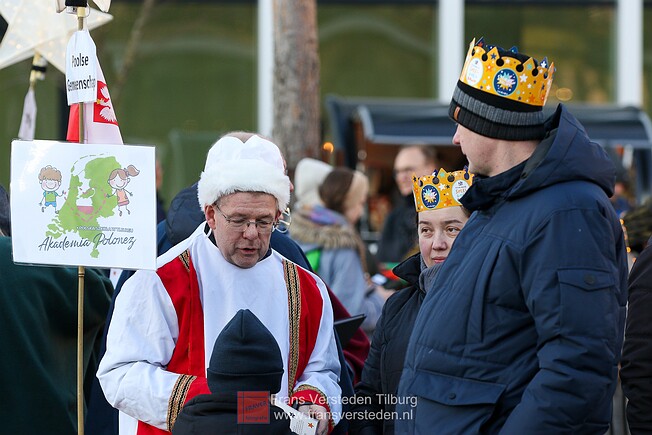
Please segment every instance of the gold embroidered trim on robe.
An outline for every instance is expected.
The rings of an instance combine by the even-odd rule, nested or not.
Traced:
[[[290,395],[292,395],[298,392],[305,390],[309,390],[317,392],[321,397],[323,401],[323,403],[328,404],[328,399],[326,395],[319,389],[310,385],[306,384],[302,384],[293,391]],[[320,406],[322,404],[316,403]]]
[[[284,272],[288,294],[289,331],[289,339],[288,379],[288,392],[292,391],[295,381],[298,366],[299,354],[299,334],[301,310],[301,297],[299,285],[299,279],[296,265],[286,260],[283,260]]]
[[[168,405],[167,420],[166,422],[168,430],[171,432],[175,422],[185,402],[189,390],[192,383],[198,376],[184,375],[180,375],[175,384],[172,390]]]
[[[189,252],[190,251],[186,250],[180,254],[179,257],[179,258],[183,263],[187,271],[191,270],[190,269],[189,258]]]

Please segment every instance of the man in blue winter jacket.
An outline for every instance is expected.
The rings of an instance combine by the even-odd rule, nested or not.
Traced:
[[[489,45],[482,40],[472,42],[448,112],[458,126],[453,140],[469,160],[469,171],[476,174],[474,183],[460,201],[472,214],[424,301],[411,336],[399,388],[399,397],[413,396],[418,399],[397,406],[397,434],[604,434],[608,429],[624,330],[627,278],[626,250],[621,225],[609,201],[615,182],[615,166],[601,146],[591,142],[580,123],[561,104],[548,120],[541,113],[551,85],[554,67],[517,52]]]

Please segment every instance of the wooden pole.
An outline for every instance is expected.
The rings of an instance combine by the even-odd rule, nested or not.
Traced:
[[[77,356],[77,410],[78,432],[79,435],[84,435],[84,407],[83,384],[83,338],[84,334],[83,329],[83,321],[84,311],[83,307],[84,303],[84,284],[85,270],[84,266],[78,266],[78,322],[77,339],[78,343]]]
[[[84,318],[84,284],[85,270],[84,266],[78,266],[78,311],[77,315],[78,319],[77,340],[77,413],[78,435],[84,435],[84,416],[83,371],[84,363],[83,358]],[[78,103],[79,125],[79,143],[85,143],[84,118],[84,102]],[[78,29],[80,31],[84,30],[84,25],[86,14],[86,7],[77,7]]]

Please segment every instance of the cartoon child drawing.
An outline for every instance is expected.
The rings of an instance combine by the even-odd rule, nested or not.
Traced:
[[[126,169],[121,168],[115,169],[111,172],[107,183],[113,188],[113,194],[106,194],[107,198],[113,196],[117,196],[117,201],[119,216],[122,216],[122,212],[121,207],[124,207],[128,214],[131,214],[127,206],[130,202],[126,194],[133,197],[133,193],[125,189],[127,185],[130,181],[130,177],[137,176],[140,171],[133,165],[129,165]]]
[[[62,176],[60,171],[50,165],[42,167],[38,176],[43,192],[43,196],[40,202],[42,212],[44,212],[45,208],[51,205],[55,209],[55,213],[60,213],[57,209],[57,197],[65,195],[65,190],[60,195],[57,191],[61,185]]]

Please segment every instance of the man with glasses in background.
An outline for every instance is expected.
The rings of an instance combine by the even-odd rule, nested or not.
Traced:
[[[416,212],[414,208],[412,175],[416,174],[418,176],[431,175],[438,165],[434,147],[425,145],[410,145],[402,148],[395,157],[393,173],[400,196],[393,208],[385,219],[376,257],[379,262],[386,263],[386,267],[390,270],[397,264],[418,251],[416,227]]]
[[[117,299],[107,338],[107,349],[98,371],[98,378],[109,403],[120,410],[120,434],[163,433],[171,430],[183,405],[195,395],[209,393],[206,378],[206,365],[216,338],[224,327],[240,309],[250,309],[274,335],[283,354],[284,372],[281,390],[276,397],[319,419],[317,434],[324,434],[337,422],[341,408],[339,378],[340,368],[334,334],[332,309],[324,283],[315,275],[297,266],[270,248],[270,238],[290,199],[290,179],[286,176],[282,155],[275,144],[256,135],[239,133],[225,135],[211,149],[198,185],[198,198],[206,219],[192,235],[158,258],[158,271],[139,271],[126,281]]]

